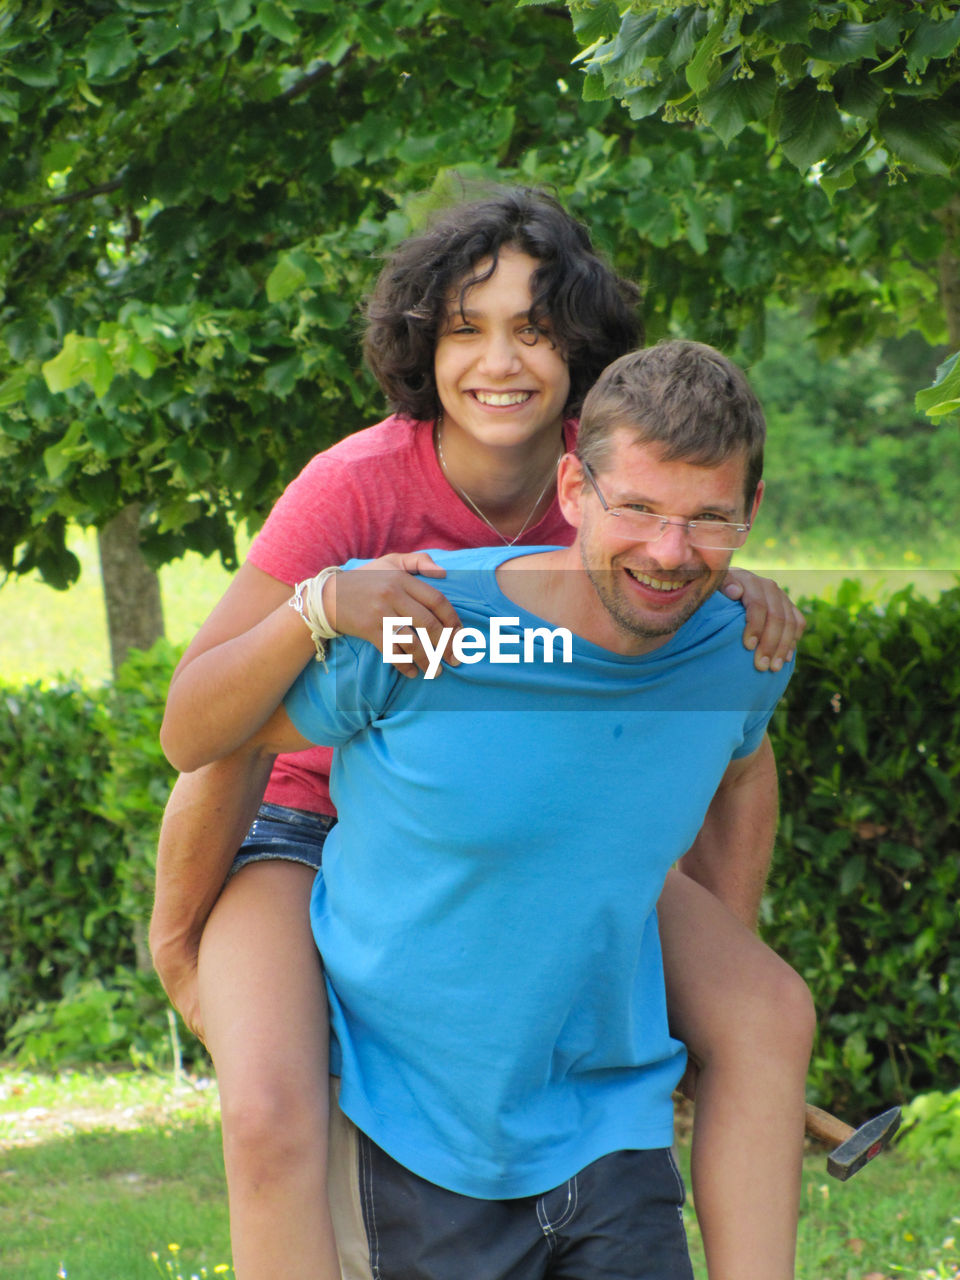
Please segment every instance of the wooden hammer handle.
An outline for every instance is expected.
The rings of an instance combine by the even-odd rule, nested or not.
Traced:
[[[854,1132],[853,1128],[829,1113],[810,1104],[806,1104],[805,1125],[808,1134],[825,1145],[836,1147],[848,1139]]]

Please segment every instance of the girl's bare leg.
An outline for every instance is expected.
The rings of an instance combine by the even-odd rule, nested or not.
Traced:
[[[286,1280],[339,1280],[340,1275],[326,1193],[328,1078],[327,1004],[320,963],[309,924],[309,900],[314,874],[309,867],[280,860],[246,865],[228,882],[203,931],[199,961],[200,1005],[206,1041],[214,1061],[219,1085],[234,1264],[238,1280],[273,1280],[282,1273]]]
[[[815,1021],[811,997],[804,981],[705,888],[676,870],[668,878],[658,908],[671,1028],[687,1045],[698,1065],[692,1163],[693,1199],[704,1242],[709,1280],[793,1280],[804,1132],[804,1092]]]

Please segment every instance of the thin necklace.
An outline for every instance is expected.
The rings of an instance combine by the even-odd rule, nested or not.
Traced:
[[[443,453],[441,435],[442,415],[437,419],[436,434],[436,444],[438,460],[446,479],[461,497],[481,519],[501,540],[508,547],[515,545],[526,530],[555,476],[557,466],[563,455],[563,448],[559,453],[556,461],[551,468],[545,483],[520,529],[512,539],[508,539],[484,513],[470,496],[450,475]]]

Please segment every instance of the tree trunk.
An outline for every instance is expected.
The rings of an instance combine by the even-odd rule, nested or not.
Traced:
[[[939,259],[939,277],[940,293],[948,329],[948,340],[951,352],[960,348],[960,197],[954,197],[940,215],[945,235],[945,244]]]
[[[147,565],[139,549],[139,505],[133,504],[125,508],[99,531],[98,540],[101,574],[106,610],[112,666],[115,677],[130,649],[147,649],[164,634],[159,578],[156,572]],[[153,968],[148,945],[146,920],[137,918],[131,922],[137,969],[145,974]]]
[[[126,507],[99,531],[98,542],[113,671],[115,675],[130,649],[147,649],[164,634],[163,617],[158,574],[144,560],[139,548],[139,505],[133,504]]]

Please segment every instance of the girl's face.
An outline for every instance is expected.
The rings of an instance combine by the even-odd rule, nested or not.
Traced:
[[[536,327],[530,323],[531,277],[539,262],[514,248],[505,248],[499,252],[497,268],[489,279],[467,290],[461,311],[458,288],[451,297],[446,322],[435,349],[435,377],[439,399],[444,411],[444,439],[463,433],[477,443],[497,448],[533,443],[548,435],[554,436],[559,447],[563,409],[569,395],[570,381],[566,360],[552,339],[547,320]],[[480,262],[476,272],[481,273],[489,263]]]

